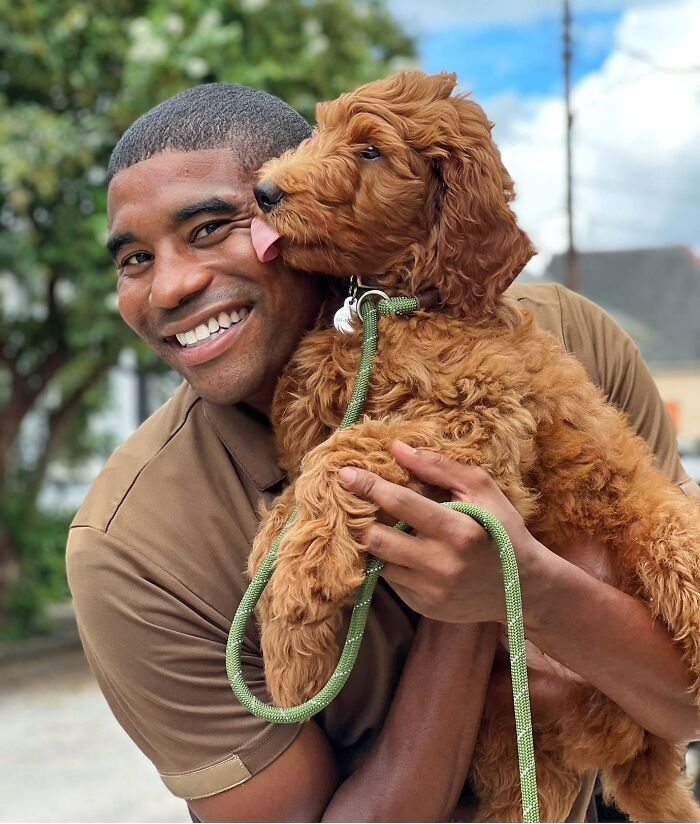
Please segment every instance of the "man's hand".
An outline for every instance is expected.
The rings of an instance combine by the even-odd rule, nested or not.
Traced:
[[[606,550],[590,537],[582,536],[562,558],[541,545],[527,530],[518,513],[483,470],[451,461],[442,455],[396,443],[391,446],[395,459],[418,478],[449,491],[455,499],[477,504],[493,514],[507,529],[518,559],[527,636],[543,653],[592,683],[646,729],[663,738],[679,741],[700,737],[700,716],[689,689],[693,676],[665,627],[654,621],[645,602],[618,590]],[[442,621],[471,624],[484,621],[503,622],[505,611],[502,576],[498,554],[486,532],[472,519],[358,468],[348,476],[343,468],[340,479],[348,490],[372,501],[397,520],[404,520],[417,531],[413,537],[378,523],[369,528],[369,552],[385,560],[384,576],[402,599],[417,612]]]
[[[488,533],[472,518],[443,506],[409,489],[387,482],[371,472],[356,468],[343,468],[339,474],[340,482],[350,491],[377,504],[381,510],[397,520],[403,520],[415,530],[414,536],[376,522],[368,531],[369,552],[385,561],[382,575],[407,605],[420,614],[439,621],[458,623],[505,622],[505,605],[502,570],[497,549]],[[398,441],[392,445],[392,453],[398,462],[421,480],[450,492],[454,500],[472,503],[484,508],[502,523],[509,535],[517,556],[521,578],[533,572],[544,550],[527,530],[521,517],[487,473],[478,467],[461,464],[435,452],[414,449]]]

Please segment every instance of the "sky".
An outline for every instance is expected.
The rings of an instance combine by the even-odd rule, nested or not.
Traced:
[[[580,249],[618,249],[683,244],[700,251],[700,0],[572,0],[574,54],[573,69],[575,235]],[[418,39],[420,64],[426,71],[456,70],[462,90],[471,92],[495,124],[494,135],[517,188],[516,212],[542,254],[531,265],[537,273],[554,253],[566,247],[564,121],[561,31],[562,0],[490,0],[486,3],[467,0],[390,0],[391,7]]]

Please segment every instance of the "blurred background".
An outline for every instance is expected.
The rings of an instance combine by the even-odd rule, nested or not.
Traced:
[[[87,670],[79,648],[64,575],[64,544],[69,520],[110,452],[165,400],[178,383],[138,343],[116,313],[114,268],[105,250],[105,170],[110,151],[123,130],[140,114],[180,89],[213,80],[243,83],[277,94],[312,120],[315,103],[404,67],[457,71],[462,89],[471,92],[496,124],[494,134],[517,187],[516,211],[540,251],[521,279],[565,283],[605,307],[636,341],[649,365],[674,422],[684,463],[692,476],[700,478],[700,57],[700,0],[489,0],[205,0],[0,0],[0,730],[0,821],[188,821],[183,803],[169,796],[152,767],[118,729]]]

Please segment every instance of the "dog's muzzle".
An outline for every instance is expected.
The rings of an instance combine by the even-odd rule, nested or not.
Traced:
[[[260,209],[265,213],[269,213],[284,197],[286,193],[271,180],[265,180],[255,184],[253,190],[255,198]]]

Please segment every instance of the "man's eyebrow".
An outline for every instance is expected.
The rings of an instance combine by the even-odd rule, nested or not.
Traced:
[[[109,237],[106,246],[108,251],[113,259],[116,259],[117,253],[124,245],[135,242],[137,238],[132,234],[128,232]]]
[[[229,213],[238,211],[241,207],[218,196],[184,206],[174,214],[173,219],[176,224],[184,223],[200,213]],[[119,250],[125,245],[138,240],[131,232],[126,232],[108,238],[107,249],[113,259],[115,259]]]
[[[237,211],[240,207],[220,197],[216,196],[205,200],[184,206],[175,213],[174,220],[177,223],[183,223],[195,216],[202,213],[228,213]]]

